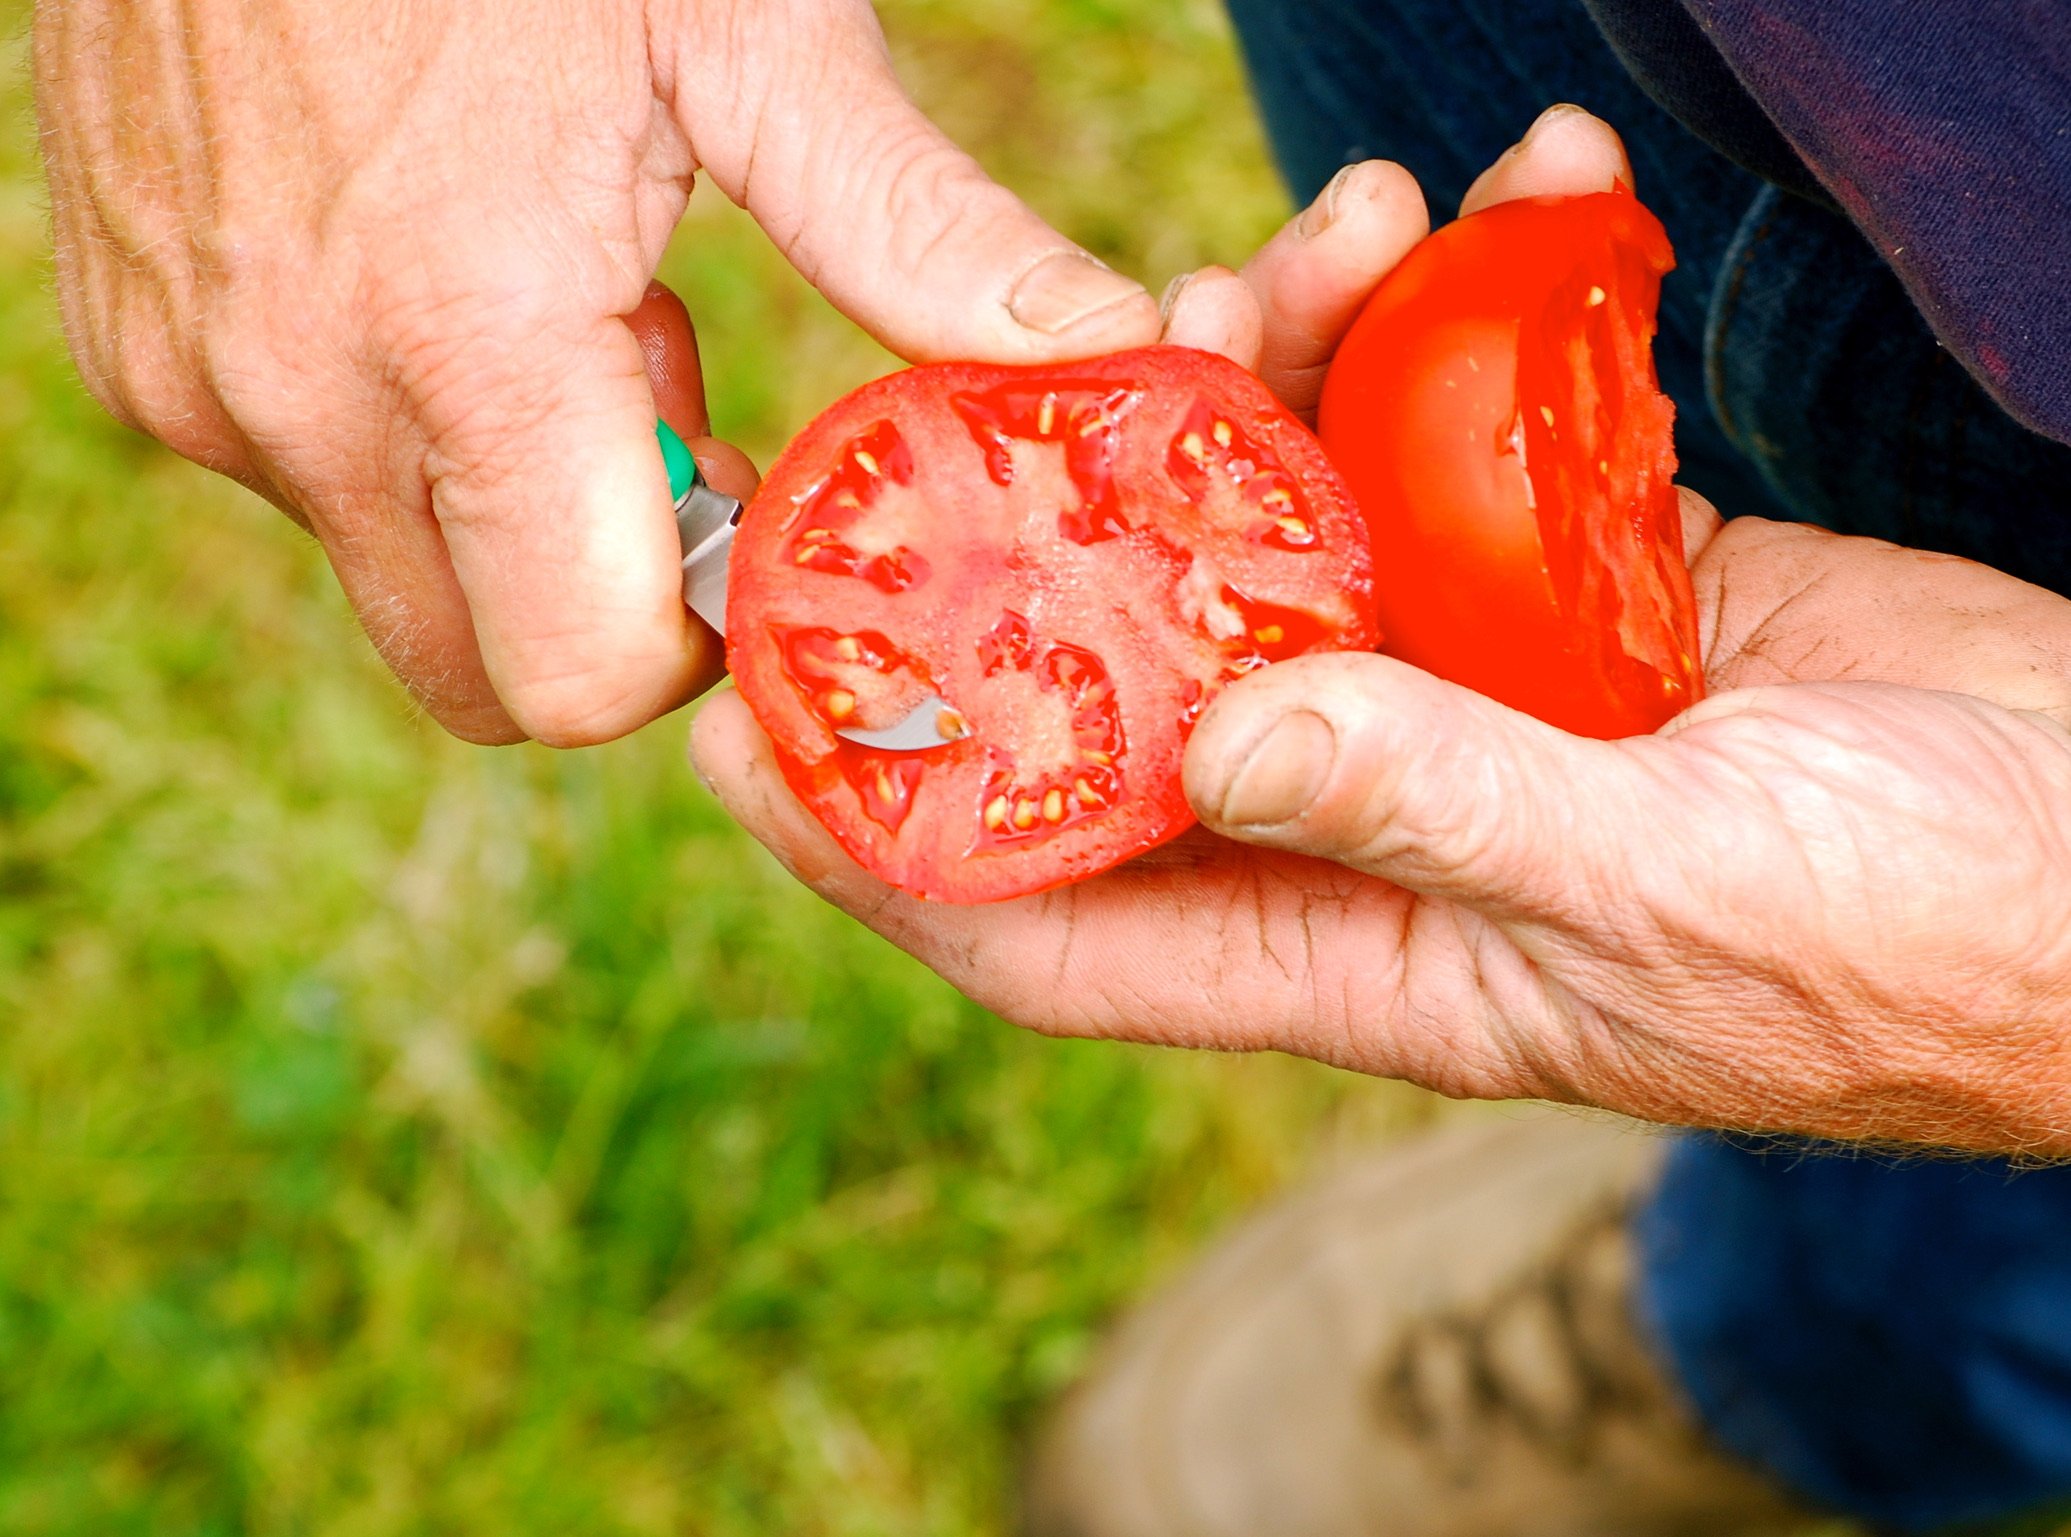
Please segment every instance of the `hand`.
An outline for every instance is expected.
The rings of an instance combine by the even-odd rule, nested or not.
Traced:
[[[731,809],[804,880],[1010,1019],[1048,1031],[1227,1049],[1287,1051],[1467,1097],[1552,1097],[1663,1121],[2045,1153],[2071,1152],[2071,838],[2071,604],[1969,563],[1779,525],[1718,523],[1694,498],[1690,518],[1715,696],[1654,737],[1610,744],[1573,738],[1385,657],[1300,658],[1233,684],[1206,713],[1187,754],[1187,789],[1207,829],[1085,884],[993,907],[953,909],[910,900],[859,871],[787,794],[760,735],[736,701],[716,701],[697,722],[696,761]],[[1565,118],[1545,130],[1587,175],[1561,185],[1590,191],[1616,143],[1592,120]],[[1559,168],[1541,141],[1475,189],[1490,198]]]
[[[87,385],[117,417],[265,494],[318,535],[373,642],[434,716],[463,737],[579,744],[619,734],[678,704],[718,676],[720,649],[679,601],[676,544],[640,348],[628,326],[700,169],[752,213],[802,272],[863,326],[905,357],[1034,361],[1140,345],[1157,334],[1150,297],[1067,243],[938,133],[900,93],[868,0],[648,0],[639,4],[318,4],[305,0],[66,0],[37,7],[35,59],[66,327]]]

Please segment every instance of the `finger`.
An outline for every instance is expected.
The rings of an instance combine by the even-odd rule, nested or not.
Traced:
[[[227,378],[225,404],[247,428],[261,493],[316,536],[345,596],[373,647],[415,702],[456,738],[485,746],[525,741],[526,733],[505,708],[484,665],[470,608],[433,507],[425,472],[425,443],[398,399],[386,391],[359,393],[338,388],[338,369],[306,354],[286,373],[251,368]]]
[[[527,737],[504,707],[483,664],[467,600],[420,478],[410,494],[398,495],[391,482],[324,485],[320,470],[302,468],[290,459],[272,470],[268,496],[283,507],[300,506],[295,516],[316,532],[341,588],[374,649],[418,704],[453,736],[478,745],[509,745]],[[401,475],[415,476],[414,469],[398,468]]]
[[[729,813],[769,849],[794,877],[834,904],[852,912],[870,911],[898,893],[860,868],[795,797],[784,782],[769,742],[738,693],[726,690],[701,705],[691,730],[691,761],[702,783],[718,797]]]
[[[1421,191],[1407,171],[1389,161],[1368,161],[1342,169],[1312,204],[1278,232],[1243,269],[1243,278],[1255,295],[1265,323],[1258,373],[1288,408],[1306,419],[1313,418],[1329,362],[1376,285],[1429,231],[1429,217]]]
[[[395,516],[384,495],[379,506],[363,501],[353,522],[381,529],[377,535],[355,539],[324,538],[324,547],[338,581],[375,650],[428,714],[456,738],[481,745],[506,745],[526,740],[529,733],[506,710],[483,663],[467,600],[428,504],[417,517]]]
[[[703,477],[715,490],[744,502],[752,498],[760,483],[759,474],[746,454],[734,446],[719,439],[707,436],[685,438]]]
[[[1209,267],[1174,279],[1161,304],[1164,326],[1161,342],[1222,354],[1249,371],[1256,371],[1260,357],[1262,320],[1254,293],[1237,275],[1224,267]]]
[[[1546,110],[1522,138],[1471,185],[1460,208],[1463,216],[1501,202],[1532,196],[1576,196],[1609,191],[1619,184],[1633,187],[1633,172],[1619,136],[1610,126],[1578,106],[1559,104]]]
[[[427,493],[399,497],[379,470],[362,480],[339,482],[332,462],[311,463],[302,447],[285,445],[286,461],[269,465],[265,493],[319,534],[336,574],[376,650],[433,718],[463,740],[492,745],[523,740],[528,734],[505,709],[483,660],[470,607]],[[710,438],[693,326],[678,297],[657,282],[625,323],[640,348],[658,412],[685,438],[714,487],[745,499],[757,484],[753,467],[739,451]],[[694,688],[717,680],[720,643],[707,633],[698,654],[705,659]],[[393,467],[403,478],[415,475],[414,469]]]
[[[657,414],[686,441],[707,436],[711,426],[694,323],[680,297],[660,281],[650,282],[640,304],[625,320],[640,348]]]
[[[657,413],[685,443],[706,482],[718,491],[745,502],[753,496],[760,478],[745,453],[709,435],[710,423],[694,323],[680,298],[666,284],[651,281],[641,303],[626,321],[642,352]],[[723,653],[723,639],[693,613],[690,622],[701,638],[701,653],[716,658]],[[700,692],[717,677],[701,675],[698,686]]]
[[[1461,902],[1492,917],[1558,924],[1615,908],[1630,855],[1659,849],[1663,794],[1619,745],[1576,738],[1398,661],[1371,654],[1296,658],[1233,683],[1203,717],[1185,759],[1185,789],[1205,825],[1233,839],[1331,860],[1418,892]]]
[[[1200,835],[1175,841],[1094,879],[1038,895],[972,907],[925,902],[898,891],[860,868],[789,792],[766,739],[738,695],[722,693],[701,707],[691,737],[698,775],[732,815],[808,887],[938,972],[981,1005],[1016,1023],[1048,1033],[1116,1038],[1212,1049],[1297,1051],[1371,1071],[1401,1071],[1417,1043],[1401,1040],[1365,1043],[1356,1054],[1346,1048],[1401,982],[1401,945],[1411,899],[1403,891],[1329,872],[1322,866]],[[1274,963],[1255,967],[1231,966],[1232,955],[1261,946]],[[1473,1016],[1470,999],[1439,1012],[1449,1028]],[[1466,1055],[1450,1043],[1421,1055],[1457,1063]],[[1228,898],[1232,888],[1261,896],[1255,913]],[[1331,1013],[1333,1000],[1358,1013]]]
[[[1699,493],[1688,487],[1677,485],[1684,558],[1687,564],[1694,565],[1723,526],[1723,520],[1715,506]]]
[[[895,78],[874,11],[865,0],[758,0],[754,7],[685,6],[678,13],[683,66],[674,94],[678,117],[714,182],[751,213],[796,266],[828,299],[900,356],[914,362],[959,359],[1011,363],[1082,357],[1154,342],[1158,331],[1157,306],[1140,284],[1115,273],[1052,228],[941,133],[908,99]],[[737,57],[750,44],[787,63],[755,73],[753,95],[745,95]],[[715,126],[714,103],[732,103],[730,123]]]
[[[525,734],[552,745],[579,745],[615,738],[682,703],[720,670],[718,650],[710,635],[692,624],[680,597],[680,551],[664,470],[654,439],[655,408],[640,343],[618,315],[570,316],[550,291],[530,303],[525,292],[441,313],[439,336],[420,342],[403,364],[404,386],[428,445],[426,469],[432,505],[472,618],[483,665],[503,706]]]

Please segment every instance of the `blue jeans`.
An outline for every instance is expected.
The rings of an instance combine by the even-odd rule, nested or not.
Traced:
[[[1342,163],[1378,155],[1403,162],[1422,180],[1437,218],[1448,216],[1474,177],[1555,100],[1587,105],[1624,132],[1642,194],[1667,225],[1681,263],[1665,282],[1656,366],[1677,407],[1682,476],[1726,512],[1790,517],[1972,557],[2056,590],[2071,593],[2071,450],[2012,423],[1939,347],[1890,271],[1841,214],[1762,180],[1681,127],[1628,74],[1581,0],[1229,0],[1277,156],[1297,198],[1311,197]],[[2000,1522],[2071,1501],[2071,1167],[2016,1172],[1994,1161],[1901,1161],[1817,1145],[1757,1146],[1695,1133],[1678,1140],[1660,1189],[1640,1219],[1642,1314],[1692,1404],[1718,1441],[1808,1500],[1895,1532],[1922,1533]]]

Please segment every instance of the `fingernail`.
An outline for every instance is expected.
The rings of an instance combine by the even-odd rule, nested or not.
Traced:
[[[1147,291],[1139,284],[1105,266],[1087,253],[1062,249],[1044,256],[1018,281],[1008,301],[1008,311],[1021,326],[1045,335],[1057,335],[1127,302],[1148,297]]]
[[[1550,126],[1577,116],[1588,116],[1585,108],[1569,103],[1559,103],[1548,108],[1539,115],[1515,148],[1521,151],[1527,148]]]
[[[1181,295],[1192,282],[1196,274],[1189,272],[1174,277],[1164,291],[1161,297],[1159,307],[1161,330],[1168,325],[1173,311]]]
[[[1228,781],[1217,820],[1228,826],[1270,827],[1292,821],[1308,809],[1324,789],[1332,770],[1336,749],[1335,733],[1326,718],[1307,710],[1294,710],[1283,716],[1253,748]]]
[[[1300,215],[1296,224],[1296,233],[1304,241],[1312,240],[1332,226],[1338,219],[1342,194],[1358,167],[1355,163],[1341,168],[1322,191]]]

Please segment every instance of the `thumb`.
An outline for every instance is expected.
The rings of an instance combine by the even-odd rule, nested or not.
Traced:
[[[619,316],[570,314],[557,291],[512,288],[496,303],[473,297],[443,315],[454,335],[407,355],[397,366],[426,445],[423,461],[431,504],[470,611],[483,665],[500,701],[525,734],[554,745],[571,746],[616,738],[679,704],[717,677],[717,643],[692,627],[680,595],[678,539],[654,434],[655,406],[640,343]]]
[[[1477,178],[1463,198],[1462,214],[1470,214],[1500,202],[1545,195],[1570,197],[1611,190],[1620,183],[1631,188],[1635,176],[1621,139],[1608,124],[1573,104],[1556,104],[1540,114],[1522,139]]]
[[[1073,358],[1153,343],[1160,330],[1156,303],[1141,285],[1115,272],[1062,236],[955,145],[914,106],[896,80],[874,12],[866,0],[758,0],[750,7],[689,7],[684,75],[673,94],[679,122],[713,182],[751,213],[803,275],[841,310],[897,354],[913,362],[959,359],[1009,363]],[[730,16],[701,47],[699,18],[714,13]]]
[[[1185,762],[1185,789],[1204,825],[1233,839],[1331,860],[1420,893],[1459,901],[1490,916],[1566,926],[1583,912],[1600,913],[1626,889],[1634,855],[1656,844],[1666,788],[1626,746],[1572,736],[1394,659],[1365,653],[1295,658],[1232,684],[1206,713],[1190,742]]]

